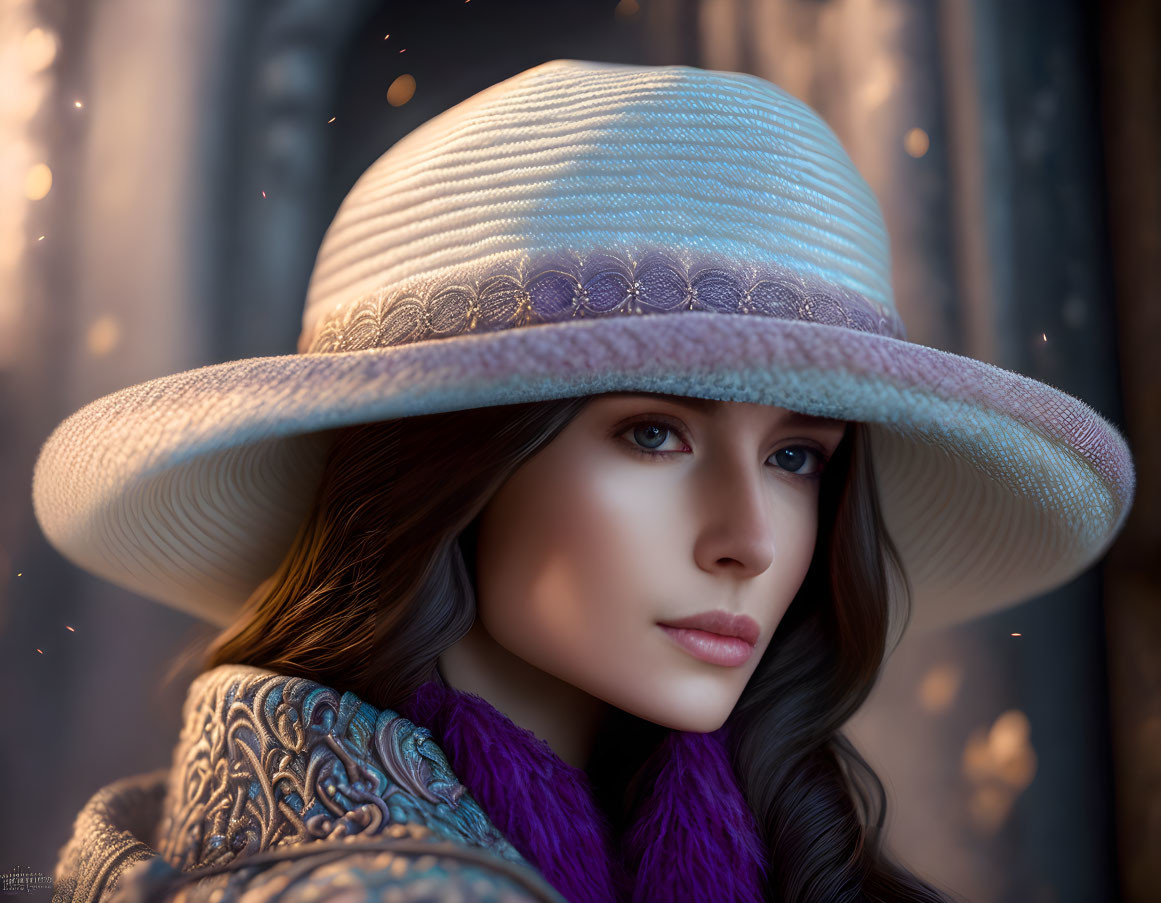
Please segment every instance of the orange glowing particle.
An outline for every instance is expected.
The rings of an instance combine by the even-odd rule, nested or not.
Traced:
[[[920,158],[926,154],[930,145],[930,140],[927,132],[920,128],[915,127],[908,131],[904,139],[904,146],[907,153],[913,157]]]
[[[397,107],[404,105],[414,96],[416,85],[414,77],[409,74],[404,74],[396,78],[389,87],[387,93],[387,100],[390,105]]]

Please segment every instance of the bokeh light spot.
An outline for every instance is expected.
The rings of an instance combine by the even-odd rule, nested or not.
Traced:
[[[409,74],[403,74],[396,78],[389,87],[387,93],[387,102],[396,107],[402,106],[411,100],[414,94],[416,86],[415,79]]]
[[[950,664],[941,664],[930,668],[920,681],[918,689],[919,701],[924,710],[936,714],[946,711],[954,701],[959,690],[962,680],[962,672],[957,666]]]
[[[45,197],[50,191],[53,179],[51,170],[45,163],[37,163],[28,170],[25,179],[25,193],[27,198],[31,200],[39,200]]]
[[[55,34],[47,29],[37,27],[30,30],[24,37],[22,47],[24,63],[30,72],[38,72],[50,66],[57,55],[58,42]]]
[[[86,342],[89,352],[95,357],[101,357],[110,353],[119,344],[120,330],[115,318],[110,315],[103,315],[94,322],[87,331]]]
[[[904,140],[904,146],[907,153],[915,158],[919,158],[925,155],[929,148],[930,144],[930,140],[928,135],[923,129],[915,127],[908,131]]]

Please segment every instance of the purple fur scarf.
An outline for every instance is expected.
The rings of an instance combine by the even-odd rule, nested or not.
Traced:
[[[709,734],[669,731],[646,765],[646,773],[658,775],[653,790],[632,814],[630,826],[619,840],[613,838],[607,817],[598,807],[586,772],[561,760],[546,742],[516,724],[481,697],[435,682],[425,683],[401,709],[406,717],[432,731],[457,775],[511,844],[571,903],[646,903],[681,900],[757,903],[761,901],[767,860],[754,819],[737,784],[725,745],[724,728]]]

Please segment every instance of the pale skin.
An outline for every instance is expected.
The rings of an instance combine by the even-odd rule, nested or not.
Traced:
[[[720,728],[734,707],[807,573],[816,543],[820,473],[844,436],[846,422],[797,415],[778,407],[635,393],[598,396],[504,483],[481,513],[477,537],[477,618],[471,630],[439,657],[439,672],[452,687],[479,695],[545,742],[567,763],[583,769],[609,705],[673,729],[705,733]],[[761,628],[752,656],[740,666],[704,662],[679,645],[659,623],[713,610],[749,615]]]

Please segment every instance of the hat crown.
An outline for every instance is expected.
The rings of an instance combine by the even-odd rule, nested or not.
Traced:
[[[489,87],[414,129],[373,163],[350,190],[326,233],[311,275],[299,351],[352,350],[571,318],[698,309],[809,320],[902,337],[891,288],[888,238],[878,203],[830,128],[804,103],[758,76],[678,65],[657,67],[555,59]]]

